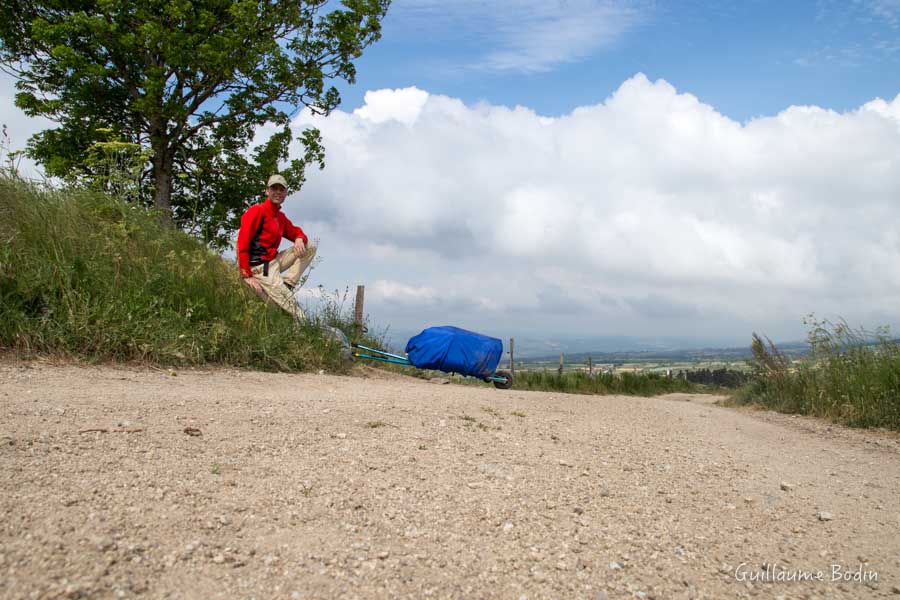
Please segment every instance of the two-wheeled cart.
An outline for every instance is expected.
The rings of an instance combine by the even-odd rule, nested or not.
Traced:
[[[434,370],[478,378],[493,384],[499,389],[508,389],[512,387],[513,379],[510,372],[496,369],[503,352],[501,340],[452,326],[429,327],[409,340],[405,348],[406,356],[400,355],[359,344],[351,344],[354,357],[425,369]]]

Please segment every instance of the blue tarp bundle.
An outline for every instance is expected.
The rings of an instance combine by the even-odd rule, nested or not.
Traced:
[[[432,369],[482,378],[493,375],[502,355],[502,340],[450,326],[428,328],[409,340],[405,350],[411,363],[421,369]]]

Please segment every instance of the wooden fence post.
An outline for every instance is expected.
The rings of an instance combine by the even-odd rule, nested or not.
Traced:
[[[514,354],[514,338],[511,337],[509,342],[510,368],[510,372],[513,377],[515,377]]]
[[[562,376],[564,367],[564,357],[562,351],[560,354],[560,362],[558,370],[560,376]]]
[[[593,376],[593,371],[592,358],[590,355],[588,358],[589,376],[589,378]]]
[[[355,305],[354,323],[358,330],[361,331],[363,326],[364,310],[364,293],[365,285],[358,285],[357,287]]]

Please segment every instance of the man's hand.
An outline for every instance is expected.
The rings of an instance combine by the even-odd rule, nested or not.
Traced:
[[[242,278],[245,284],[246,284],[258,293],[262,293],[262,287],[260,283],[253,277]]]
[[[304,255],[306,251],[306,246],[302,239],[299,237],[294,241],[293,246],[296,256],[300,257]]]

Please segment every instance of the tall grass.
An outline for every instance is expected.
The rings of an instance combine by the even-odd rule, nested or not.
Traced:
[[[879,427],[900,430],[900,344],[884,329],[874,332],[852,328],[845,322],[818,321],[811,317],[809,334],[810,358],[805,361],[792,362],[769,340],[765,342],[754,333],[752,345],[753,357],[753,381],[735,398],[738,403],[758,403],[781,412],[816,415],[855,427]]]
[[[599,373],[592,376],[582,372],[559,373],[552,371],[517,371],[513,383],[513,389],[552,391],[581,394],[620,394],[648,396],[676,392],[696,392],[700,387],[678,378],[670,379],[660,373],[633,373],[629,372],[613,373]]]
[[[54,190],[29,184],[11,175],[0,177],[0,346],[21,355],[50,354],[93,360],[137,361],[168,364],[218,363],[277,370],[327,369],[337,371],[345,369],[339,346],[325,339],[318,327],[320,318],[316,315],[301,325],[281,310],[260,300],[239,279],[236,268],[189,236],[161,223],[154,212],[96,192],[70,189]],[[322,315],[331,325],[348,325],[348,316],[333,307]]]

